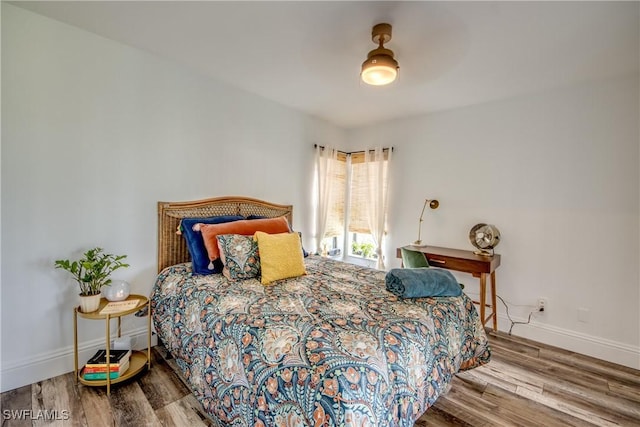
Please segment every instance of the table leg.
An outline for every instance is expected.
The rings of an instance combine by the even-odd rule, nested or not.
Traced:
[[[480,273],[480,296],[479,300],[480,310],[480,316],[481,322],[484,328],[486,320],[485,313],[486,315],[486,273]]]
[[[107,374],[106,376],[107,396],[110,396],[110,388],[111,384],[110,375],[110,320],[110,316],[108,313],[106,316],[106,370]]]
[[[79,383],[78,382],[78,340],[77,335],[78,337],[77,324],[77,312],[78,308],[76,306],[74,309],[74,370],[75,384]]]
[[[148,320],[147,341],[147,369],[149,369],[150,371],[151,365],[151,308],[150,304],[151,302],[149,298],[148,305],[147,309],[148,307],[147,313],[148,317],[147,322]]]
[[[498,330],[497,315],[497,311],[496,288],[496,282],[495,271],[494,271],[490,273],[491,285],[491,292],[493,319],[493,330],[496,331]]]

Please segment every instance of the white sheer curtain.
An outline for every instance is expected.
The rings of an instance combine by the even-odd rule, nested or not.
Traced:
[[[315,233],[316,245],[315,249],[317,253],[321,252],[321,243],[326,233],[330,215],[330,210],[333,194],[333,184],[332,179],[335,173],[337,161],[338,150],[328,147],[316,146],[315,151],[317,204],[316,205],[316,226]]]
[[[368,188],[367,208],[369,228],[376,246],[377,262],[376,268],[384,270],[385,266],[382,248],[383,237],[384,237],[389,197],[388,172],[392,154],[392,149],[384,150],[379,147],[373,150],[366,150],[364,158],[367,172]]]

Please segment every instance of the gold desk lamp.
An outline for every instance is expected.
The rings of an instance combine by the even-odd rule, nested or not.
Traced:
[[[425,246],[423,245],[422,244],[421,235],[421,231],[423,219],[423,216],[427,206],[428,204],[431,209],[437,209],[439,206],[439,201],[435,199],[426,199],[419,219],[419,226],[418,239],[414,242],[413,243],[414,246]]]

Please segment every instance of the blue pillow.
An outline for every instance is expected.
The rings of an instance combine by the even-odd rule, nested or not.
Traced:
[[[236,215],[228,215],[226,216],[221,216],[197,218],[184,218],[181,220],[180,229],[186,241],[189,252],[191,256],[192,264],[192,270],[194,274],[206,275],[216,273],[221,273],[223,269],[223,264],[219,259],[214,262],[214,270],[207,268],[210,262],[208,254],[205,247],[201,232],[193,230],[193,226],[198,223],[207,224],[216,224],[236,221],[246,219],[242,216]]]

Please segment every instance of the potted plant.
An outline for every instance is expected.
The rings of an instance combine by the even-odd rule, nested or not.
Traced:
[[[110,285],[111,281],[110,275],[117,269],[130,266],[122,261],[126,258],[126,255],[116,255],[107,253],[101,248],[97,247],[86,251],[80,259],[76,261],[65,260],[55,260],[55,268],[60,268],[69,272],[80,287],[81,312],[90,312],[95,311],[99,307],[101,290],[102,286]]]

